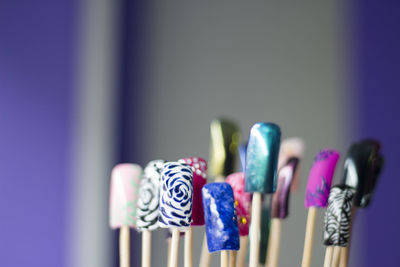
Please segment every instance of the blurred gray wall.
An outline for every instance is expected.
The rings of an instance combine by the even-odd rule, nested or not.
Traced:
[[[305,187],[313,157],[318,150],[328,147],[344,150],[348,142],[347,134],[350,130],[345,115],[349,99],[345,94],[343,58],[343,22],[341,1],[306,1],[287,3],[272,1],[241,2],[237,1],[204,3],[179,1],[160,2],[152,6],[149,31],[150,59],[147,78],[148,86],[145,94],[143,115],[148,122],[142,130],[146,133],[144,158],[148,160],[156,158],[175,159],[185,156],[195,156],[208,157],[209,123],[214,117],[225,116],[235,119],[241,126],[243,140],[247,139],[249,127],[257,121],[274,121],[282,127],[283,138],[295,136],[303,137],[307,144],[305,159],[302,163],[301,188],[291,199],[290,216],[283,224],[280,260],[280,266],[299,266],[301,262],[306,215],[303,203]],[[164,266],[166,261],[166,249],[163,232],[159,231],[153,235],[153,266]],[[322,266],[324,249],[321,244],[323,212],[319,212],[312,266]],[[195,230],[195,266],[197,265],[201,246],[203,227]],[[219,266],[219,256],[214,256],[213,266]]]

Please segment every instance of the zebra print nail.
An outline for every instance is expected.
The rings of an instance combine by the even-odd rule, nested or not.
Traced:
[[[139,230],[153,230],[158,228],[159,207],[160,191],[161,172],[164,164],[164,160],[153,160],[148,163],[144,170],[143,178],[142,178],[139,191],[139,197],[137,207],[137,226]]]
[[[192,206],[193,184],[193,173],[190,166],[177,162],[169,162],[164,164],[161,177],[162,181],[160,191],[160,201],[159,206],[160,214],[158,223],[161,228],[172,228],[174,227],[181,228],[190,226],[192,219]]]
[[[331,189],[328,200],[328,204],[324,219],[324,245],[329,246],[339,246],[344,247],[348,245],[349,240],[349,236],[351,221],[351,215],[355,190],[345,185],[341,185],[339,186],[335,186]]]

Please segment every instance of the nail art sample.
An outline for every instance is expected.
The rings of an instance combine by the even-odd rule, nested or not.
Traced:
[[[239,145],[238,149],[242,172],[245,172],[246,162],[247,145],[247,143],[246,143]]]
[[[250,218],[251,218],[250,214],[251,210],[251,194],[244,191],[245,181],[245,176],[243,172],[237,172],[239,173],[234,173],[230,175],[226,178],[226,182],[232,186],[233,192],[235,200],[235,204],[238,222],[239,232],[239,236],[247,236],[249,233]]]
[[[225,119],[216,119],[211,122],[210,129],[211,138],[210,143],[209,175],[214,178],[221,176],[225,177],[230,174],[234,172],[236,159],[237,155],[237,150],[240,140],[240,135],[238,126],[232,121]]]
[[[298,137],[293,137],[283,140],[281,143],[278,162],[278,170],[282,168],[287,162],[290,158],[298,158],[300,161],[303,158],[305,149],[305,143],[303,139]],[[299,166],[298,166],[294,175],[291,187],[291,191],[294,192],[298,191],[299,185],[300,184],[299,179],[299,170],[300,170]]]
[[[141,180],[139,192],[139,197],[137,207],[137,226],[139,230],[153,230],[158,228],[159,207],[160,195],[161,172],[164,164],[164,160],[153,160],[148,163],[144,169],[143,176]]]
[[[380,143],[375,140],[366,140],[354,144],[350,147],[345,160],[344,167],[344,177],[342,181],[345,184],[356,189],[354,200],[355,206],[364,208],[369,205],[373,193],[384,162],[382,155],[380,153]]]
[[[111,174],[110,197],[110,227],[113,229],[119,228],[127,225],[133,228],[136,228],[136,212],[139,186],[142,170],[140,166],[136,164],[131,164],[125,163],[123,164],[119,164],[114,167]]]
[[[329,246],[339,246],[344,247],[348,245],[349,241],[349,236],[351,221],[351,215],[353,203],[354,192],[355,190],[345,185],[333,186],[329,195],[328,204],[324,219],[324,245]]]
[[[235,208],[234,205],[234,195],[231,186],[227,183],[211,183],[204,186],[202,190],[206,229],[207,241],[209,253],[222,250],[239,250],[239,233]]]
[[[330,189],[332,182],[335,169],[337,163],[339,158],[339,153],[332,149],[326,149],[319,152],[316,156],[312,167],[310,171],[306,192],[305,201],[305,208],[314,207],[326,207]]]
[[[160,207],[159,226],[163,228],[181,228],[183,229],[190,226],[192,219],[192,207],[193,185],[193,173],[190,166],[177,162],[168,162],[164,164],[161,177],[160,200]]]
[[[193,176],[193,194],[192,217],[192,221],[191,225],[204,225],[204,217],[201,188],[206,184],[207,180],[207,162],[202,158],[194,157],[190,157],[179,160],[180,163],[184,163],[188,165],[192,168]]]
[[[276,192],[273,195],[272,200],[271,217],[274,218],[284,219],[288,216],[289,208],[289,204],[290,190],[294,175],[295,172],[298,165],[299,160],[296,158],[290,158],[286,164],[278,172],[278,184]]]
[[[248,144],[246,160],[245,185],[245,192],[274,193],[276,189],[277,179],[277,164],[279,152],[281,132],[278,125],[271,123],[257,123],[251,127]]]

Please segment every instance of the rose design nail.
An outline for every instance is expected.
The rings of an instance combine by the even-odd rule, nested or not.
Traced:
[[[193,184],[193,173],[190,166],[177,162],[169,162],[164,164],[161,177],[162,178],[160,193],[160,207],[159,226],[163,228],[178,227],[176,228],[189,227],[191,222],[192,208]]]
[[[139,196],[137,208],[137,226],[139,230],[145,230],[143,229],[153,230],[158,228],[159,207],[160,191],[161,173],[164,162],[163,160],[153,160],[147,164],[144,170],[143,178],[142,178],[139,191]]]

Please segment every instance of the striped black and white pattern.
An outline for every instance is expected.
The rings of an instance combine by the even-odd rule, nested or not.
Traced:
[[[328,200],[328,204],[324,220],[325,227],[324,230],[324,244],[327,246],[340,246],[344,247],[348,245],[349,239],[349,235],[351,223],[351,216],[353,199],[355,191],[351,188],[342,184],[341,186],[335,186],[331,189]]]
[[[163,228],[171,228],[176,227],[181,228],[190,226],[192,218],[193,177],[193,173],[190,166],[177,162],[169,162],[164,164],[161,177],[162,181],[160,191],[160,207],[159,226]]]
[[[140,230],[153,230],[158,228],[159,207],[160,195],[161,172],[164,164],[164,160],[153,160],[148,163],[144,170],[143,178],[142,178],[139,191],[139,198],[137,204],[137,228]]]

